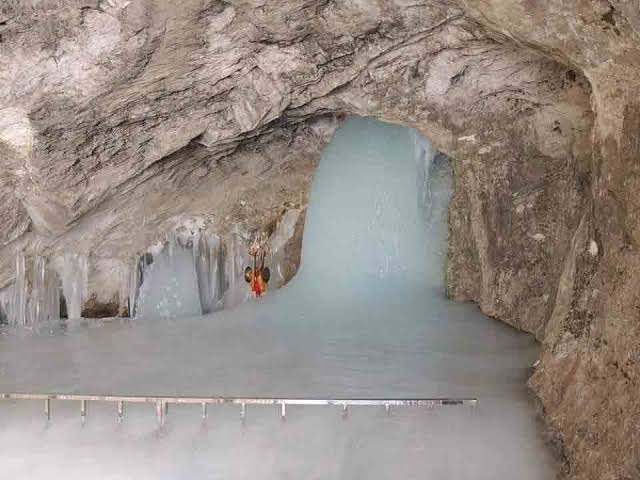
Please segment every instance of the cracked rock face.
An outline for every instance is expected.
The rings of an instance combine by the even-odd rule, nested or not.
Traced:
[[[546,346],[532,383],[566,459],[566,473],[575,478],[639,478],[640,296],[636,281],[640,266],[639,136],[640,128],[640,10],[634,1],[426,0],[313,1],[113,0],[13,0],[0,6],[0,288],[14,282],[16,254],[57,256],[77,252],[108,264],[140,254],[179,223],[199,218],[213,231],[224,233],[237,224],[250,231],[275,223],[289,210],[305,208],[314,166],[340,119],[349,114],[366,115],[417,128],[454,162],[455,192],[450,208],[450,245],[447,280],[451,297],[476,301],[486,313],[535,334]]]

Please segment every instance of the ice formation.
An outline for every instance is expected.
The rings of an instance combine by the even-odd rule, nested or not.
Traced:
[[[249,263],[249,257],[247,251],[248,238],[236,226],[224,238],[206,231],[198,230],[178,233],[172,232],[161,246],[141,257],[131,276],[129,300],[134,307],[131,315],[140,318],[181,318],[214,312],[223,308],[230,308],[248,300],[250,296],[243,278],[244,267]]]
[[[129,303],[134,306],[131,316],[139,317],[181,318],[209,313],[239,305],[252,297],[244,279],[244,268],[252,262],[247,250],[252,236],[235,224],[226,235],[220,236],[203,229],[194,229],[171,233],[165,242],[140,258],[132,270],[130,284]],[[282,265],[286,259],[285,246],[294,234],[296,225],[301,212],[297,208],[286,211],[276,226],[271,238],[272,252],[268,259],[273,275],[269,285],[273,288],[283,285],[286,280]]]
[[[7,323],[15,325],[30,327],[39,323],[60,319],[60,296],[61,284],[57,272],[48,258],[39,256],[28,259],[24,254],[18,254],[16,258],[16,279],[14,284],[0,292],[0,323]]]
[[[196,263],[194,262],[193,247],[188,248],[180,243],[174,236],[159,253],[153,256],[153,262],[145,269],[136,306],[136,316],[151,318],[175,318],[183,316],[197,316],[203,313],[200,301]]]
[[[63,259],[62,274],[62,289],[66,302],[68,318],[73,319],[78,319],[82,317],[82,310],[83,304],[87,297],[88,269],[88,261],[86,256],[78,254],[66,254]]]
[[[123,277],[116,282],[120,287],[116,297],[130,317],[180,318],[210,313],[225,308],[231,308],[251,298],[243,277],[244,268],[251,262],[246,248],[252,236],[235,224],[224,236],[210,232],[201,225],[180,226],[169,232],[164,240],[152,246],[141,256],[131,259],[128,263],[113,259],[103,259],[68,253],[60,257],[28,257],[19,252],[16,259],[16,280],[14,284],[0,291],[0,323],[31,327],[43,322],[60,319],[60,299],[65,301],[65,318],[76,319],[81,318],[84,304],[88,299],[88,287],[93,268],[100,262],[104,271]],[[273,253],[268,260],[275,274],[269,284],[273,289],[287,282],[281,266],[286,260],[285,246],[294,233],[301,210],[292,209],[285,212],[272,235]]]
[[[212,408],[206,424],[200,424],[198,407],[173,406],[164,431],[158,434],[152,407],[131,406],[122,425],[116,423],[114,405],[91,405],[88,422],[81,428],[76,407],[54,403],[51,425],[44,431],[40,404],[0,402],[0,434],[4,440],[0,460],[4,473],[15,478],[135,478],[139,479],[176,478],[275,479],[290,478],[365,479],[414,478],[497,480],[503,479],[542,480],[553,476],[553,461],[545,450],[524,382],[538,351],[533,338],[485,317],[472,305],[449,302],[443,294],[443,253],[446,248],[446,209],[451,190],[450,166],[410,130],[367,119],[351,119],[335,135],[317,169],[305,228],[302,269],[289,285],[255,301],[206,316],[173,320],[139,318],[130,322],[107,322],[96,328],[73,324],[26,336],[0,335],[0,391],[104,392],[126,394],[208,395],[298,397],[397,397],[478,396],[478,411],[399,409],[389,415],[379,408],[353,408],[346,420],[332,408],[306,407],[291,409],[284,424],[270,408],[251,408],[243,425],[235,408]],[[241,252],[232,248],[229,258],[240,258]]]
[[[225,258],[223,253],[222,242],[218,235],[198,235],[194,243],[194,257],[196,260],[196,270],[198,281],[199,296],[201,305],[202,312],[206,314],[219,310],[223,305],[222,298],[225,287],[224,262]]]
[[[282,269],[286,254],[285,247],[288,241],[294,236],[296,225],[300,217],[301,211],[297,209],[292,209],[287,211],[277,225],[271,241],[272,256],[268,259],[272,275],[270,282],[272,286],[276,284],[281,285],[285,283],[285,273]]]
[[[33,325],[51,320],[55,320],[60,318],[60,281],[57,274],[46,257],[36,256],[34,259],[34,263],[32,271],[32,289],[33,293],[30,298],[30,319],[28,323]],[[74,273],[73,277],[77,279],[81,276]]]

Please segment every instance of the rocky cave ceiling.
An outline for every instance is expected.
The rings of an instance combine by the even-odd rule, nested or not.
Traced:
[[[369,115],[419,128],[443,151],[455,158],[525,155],[555,159],[578,158],[585,153],[590,127],[589,85],[579,72],[479,25],[461,6],[447,2],[352,2],[181,2],[179,7],[162,1],[111,1],[41,2],[3,7],[0,86],[0,132],[3,166],[1,218],[7,227],[0,232],[3,259],[11,258],[16,249],[50,252],[67,249],[107,256],[129,255],[142,249],[180,215],[201,215],[220,230],[233,221],[266,222],[286,202],[304,204],[314,162],[332,130],[331,116],[338,114]]]

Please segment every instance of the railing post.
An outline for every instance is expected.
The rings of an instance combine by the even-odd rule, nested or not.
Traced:
[[[84,426],[85,420],[86,422],[87,410],[87,400],[83,399],[80,403],[80,408],[81,422]]]
[[[164,427],[165,415],[165,406],[163,401],[161,400],[157,400],[156,403],[156,414],[159,427],[159,428],[163,428]]]

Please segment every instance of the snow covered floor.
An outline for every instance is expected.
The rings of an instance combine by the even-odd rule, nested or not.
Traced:
[[[153,405],[127,405],[123,424],[116,423],[115,405],[90,404],[88,422],[81,427],[78,404],[53,402],[51,423],[44,422],[41,402],[0,402],[0,466],[6,478],[265,479],[384,479],[388,478],[453,479],[545,479],[553,477],[554,465],[544,445],[524,383],[538,350],[532,338],[481,315],[474,306],[446,301],[442,288],[443,254],[446,249],[446,207],[450,193],[451,174],[446,163],[436,161],[428,143],[406,129],[366,119],[352,119],[336,135],[317,170],[305,232],[302,269],[290,285],[257,301],[206,317],[174,320],[143,319],[97,323],[42,326],[35,334],[5,330],[0,337],[0,392],[38,392],[149,395],[316,397],[479,397],[480,405],[474,412],[466,408],[397,408],[389,414],[379,407],[351,408],[347,420],[333,407],[289,407],[284,423],[275,407],[251,407],[243,424],[236,407],[209,407],[209,417],[203,424],[198,406],[172,406],[164,429],[158,432]]]

